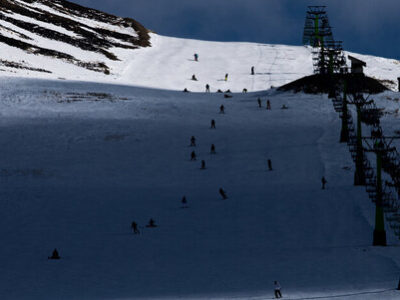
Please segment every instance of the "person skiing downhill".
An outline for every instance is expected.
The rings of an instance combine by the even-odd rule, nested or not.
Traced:
[[[182,201],[181,199],[182,207],[183,208],[188,208],[186,196],[183,196]]]
[[[271,110],[271,104],[269,100],[267,100],[267,104],[266,108],[267,110]]]
[[[57,260],[62,258],[60,257],[58,252],[57,249],[54,249],[52,253],[52,256],[47,258],[49,259],[53,259]]]
[[[194,55],[194,59],[197,63],[199,56],[196,52]]]
[[[257,100],[259,108],[263,108],[262,107],[261,99],[259,97]]]
[[[133,231],[134,234],[140,234],[140,233],[138,229],[138,225],[137,223],[133,221],[131,225],[131,227]]]
[[[275,298],[282,298],[281,287],[278,281],[274,281],[274,290]]]
[[[251,75],[255,75],[254,68],[254,66],[252,66],[251,69]]]
[[[210,154],[216,154],[216,149],[214,144],[211,145]]]
[[[206,169],[206,165],[204,160],[202,160],[201,163],[201,170],[205,170]]]
[[[223,114],[225,113],[224,109],[225,109],[224,105],[221,105],[220,108],[220,112],[218,113]]]
[[[227,72],[225,75],[225,81],[228,81],[228,76],[229,76]]]
[[[211,122],[211,129],[216,129],[216,124],[214,119],[212,119]]]
[[[223,199],[224,200],[228,199],[228,198],[225,191],[221,188],[220,187],[219,192]]]
[[[206,84],[205,88],[206,86],[206,93],[210,93],[210,88],[209,84]]]
[[[324,176],[323,176],[321,180],[322,185],[322,189],[325,190],[325,186],[327,182],[327,181]]]
[[[158,226],[156,225],[154,220],[152,218],[149,220],[149,224],[145,226],[148,228],[154,228]]]
[[[196,74],[193,74],[191,80],[196,81],[197,81],[197,79],[195,75]]]
[[[269,171],[270,171],[274,170],[272,168],[272,163],[270,159],[268,159],[268,167]]]
[[[196,147],[196,140],[194,136],[192,136],[190,140],[190,146],[192,147]]]
[[[196,155],[195,151],[192,151],[191,154],[191,159],[189,160],[193,161],[196,161]]]

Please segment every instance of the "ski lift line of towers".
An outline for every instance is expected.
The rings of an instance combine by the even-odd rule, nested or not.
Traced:
[[[320,74],[347,73],[346,60],[343,52],[342,41],[334,41],[331,25],[330,27],[328,16],[326,10],[326,6],[308,6],[304,29],[303,40],[303,45],[309,45],[313,47],[313,57],[314,73]]]
[[[395,147],[391,146],[394,139],[398,139],[400,137],[385,137],[380,126],[381,111],[376,106],[373,100],[369,101],[361,94],[355,94],[350,101],[346,91],[346,85],[343,86],[343,97],[336,90],[331,96],[335,110],[340,113],[342,120],[342,127],[340,141],[348,144],[351,155],[356,167],[354,179],[354,185],[365,185],[368,194],[370,198],[375,204],[375,227],[373,235],[373,246],[387,246],[385,226],[385,218],[396,236],[400,237],[400,155]],[[348,110],[348,104],[352,104],[356,106],[357,116],[357,128],[355,128],[352,115]],[[376,175],[366,154],[368,152],[373,152],[376,156]],[[362,123],[372,127],[370,136],[362,137]],[[390,177],[391,181],[386,180],[384,185],[382,178],[382,170],[386,172]]]

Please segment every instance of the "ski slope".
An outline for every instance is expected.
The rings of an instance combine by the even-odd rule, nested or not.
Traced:
[[[64,60],[30,53],[0,42],[0,51],[4,60],[35,69],[44,69],[51,73],[39,72],[0,65],[0,75],[18,77],[84,81],[128,85],[181,91],[185,88],[193,92],[204,92],[206,83],[210,85],[212,92],[220,89],[224,91],[229,89],[233,92],[241,92],[245,88],[250,92],[266,90],[272,87],[277,87],[306,76],[313,74],[313,64],[311,48],[300,46],[292,46],[236,42],[227,43],[192,40],[161,36],[153,33],[150,34],[151,47],[141,47],[137,49],[125,49],[116,47],[109,49],[119,60],[111,60],[100,53],[85,51],[79,48],[30,33],[0,20],[0,33],[4,30],[1,25],[7,26],[33,38],[34,44],[47,49],[62,49],[66,53],[84,62],[90,62],[96,64],[103,63],[109,68],[110,74],[108,75],[83,68]],[[400,61],[353,53],[348,53],[367,62],[366,74],[385,81],[386,86],[397,91],[397,78],[400,71]],[[193,57],[194,53],[199,54],[199,62],[195,62]],[[255,76],[250,76],[251,66],[255,67]],[[14,39],[20,39],[14,32],[8,32]],[[228,82],[224,81],[225,73],[229,74]],[[196,75],[198,81],[191,81],[192,75]]]
[[[363,187],[353,187],[353,164],[347,146],[339,143],[340,121],[329,100],[324,96],[268,92],[237,94],[227,100],[220,94],[191,93],[107,84],[0,77],[0,145],[2,153],[0,157],[0,234],[3,246],[0,251],[0,299],[86,299],[271,299],[273,295],[273,280],[281,282],[284,299],[398,299],[400,295],[395,289],[400,271],[399,243],[388,229],[389,248],[371,247],[374,208]],[[389,114],[385,119],[386,129],[395,130],[397,117]],[[63,258],[59,262],[46,259],[55,247]],[[142,235],[131,234],[130,223],[138,222]],[[389,102],[386,97],[399,98],[400,94],[388,93],[377,98],[384,103]],[[144,228],[151,217],[160,226],[154,229]],[[230,198],[223,201],[217,191],[222,187]],[[182,209],[180,201],[185,194],[190,208]],[[191,135],[197,138],[197,148],[189,147]],[[321,176],[328,180],[327,189],[321,190]],[[208,154],[212,142],[216,145],[217,155]],[[198,161],[191,162],[189,153],[196,150]],[[272,111],[265,110],[266,98],[271,100]],[[267,171],[267,159],[272,159],[273,171]],[[209,129],[211,118],[216,120],[216,130]],[[200,161],[205,159],[207,170],[200,170]],[[263,108],[258,108],[256,98],[262,97]],[[221,103],[225,106],[225,114],[218,114]],[[165,77],[164,86],[176,84]],[[288,106],[287,110],[278,109],[284,104]],[[390,111],[397,103],[391,101]]]

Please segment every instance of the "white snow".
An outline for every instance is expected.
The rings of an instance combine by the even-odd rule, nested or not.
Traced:
[[[313,73],[311,51],[308,47],[247,43],[222,43],[174,38],[151,34],[152,47],[133,50],[117,48],[110,49],[121,61],[111,61],[103,56],[32,35],[36,44],[44,48],[62,49],[83,61],[103,61],[111,68],[111,75],[92,72],[64,61],[32,54],[0,43],[2,59],[50,70],[52,75],[0,66],[0,238],[0,299],[47,300],[214,299],[273,299],[273,280],[281,282],[284,299],[400,299],[400,292],[396,290],[400,274],[399,241],[387,227],[389,247],[371,247],[375,209],[363,187],[353,187],[354,166],[346,144],[338,143],[341,121],[327,97],[275,92],[269,89]],[[392,88],[396,88],[400,66],[399,61],[349,53],[367,62],[366,75],[393,81]],[[400,93],[387,92],[374,97],[378,106],[385,109],[386,114],[382,120],[383,131],[389,135],[398,130]],[[220,89],[241,92],[245,87],[250,93],[235,93],[229,100],[214,92]],[[130,228],[132,220],[140,224],[141,236],[133,235]],[[47,259],[55,247],[63,258],[55,262]],[[152,217],[160,227],[149,229],[144,226]],[[188,147],[191,135],[197,138],[197,148]],[[182,209],[180,201],[185,194],[190,208]],[[222,187],[230,199],[221,200],[218,190]],[[321,176],[328,180],[326,191],[321,189]],[[190,152],[197,152],[197,162],[190,162]],[[267,159],[272,159],[273,171],[267,171]],[[211,143],[216,145],[216,156],[209,153]],[[272,111],[265,110],[266,99],[271,101]],[[209,129],[212,118],[216,121],[216,130]],[[207,169],[200,170],[200,160],[205,160]],[[210,85],[212,93],[204,93],[206,83]],[[218,113],[221,103],[225,106],[225,114]],[[263,109],[257,106],[257,97],[262,99]],[[13,32],[7,31],[7,36],[20,39]],[[193,60],[193,53],[199,53],[199,62]],[[42,8],[41,4],[31,3],[31,8]],[[199,81],[189,80],[194,73]],[[184,88],[196,93],[181,93]],[[252,65],[257,73],[250,75]],[[290,109],[280,110],[284,103]],[[393,142],[399,149],[400,141]]]
[[[103,62],[110,67],[111,75],[86,70],[53,58],[18,52],[18,58],[29,62],[34,68],[44,68],[48,70],[53,74],[40,73],[23,70],[12,70],[16,76],[53,79],[62,78],[74,80],[120,84],[174,90],[182,90],[186,88],[194,92],[204,92],[206,83],[211,86],[211,92],[220,89],[224,91],[229,89],[234,92],[240,92],[245,88],[249,91],[259,91],[282,85],[305,76],[313,74],[312,55],[310,48],[299,46],[293,46],[247,43],[224,43],[174,38],[151,34],[151,47],[132,49],[113,48],[109,50],[118,57],[120,61],[111,61],[103,55],[98,53],[91,53],[69,45],[65,46],[61,43],[52,41],[33,35],[37,45],[42,47],[57,50],[62,49],[67,53],[84,62]],[[349,53],[367,62],[366,74],[380,79],[393,81],[388,85],[393,89],[397,89],[397,78],[400,71],[400,62],[395,60]],[[2,59],[15,60],[15,48],[0,43],[0,51],[5,54]],[[194,53],[199,53],[199,62],[195,62],[193,58]],[[251,66],[255,66],[256,75],[250,76]],[[198,81],[191,81],[192,74],[197,76]],[[228,82],[224,82],[225,73],[229,74]]]

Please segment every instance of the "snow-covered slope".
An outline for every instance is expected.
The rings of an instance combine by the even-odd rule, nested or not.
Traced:
[[[311,49],[305,47],[248,43],[223,43],[173,38],[148,33],[147,29],[132,19],[123,19],[101,12],[79,6],[63,0],[2,0],[0,8],[0,75],[39,78],[79,80],[123,84],[177,90],[204,91],[206,83],[210,85],[212,91],[221,90],[241,91],[245,88],[249,91],[267,90],[272,86],[279,86],[313,73]],[[397,78],[400,73],[400,61],[351,53],[367,62],[366,74],[386,81],[387,86],[397,90]],[[193,53],[198,53],[200,58],[198,63],[193,60]],[[251,66],[255,67],[256,76],[250,76]],[[223,80],[226,73],[230,75],[227,83]],[[190,81],[193,74],[197,77],[198,81]]]
[[[327,97],[296,94],[235,94],[229,100],[218,94],[187,93],[111,85],[1,78],[0,94],[0,184],[1,188],[0,215],[0,298],[8,300],[167,299],[272,299],[274,279],[282,282],[284,298],[307,299],[333,296],[337,299],[398,299],[397,284],[400,260],[397,241],[388,227],[389,248],[371,247],[374,207],[363,187],[353,187],[353,163],[346,145],[338,142],[341,122]],[[59,261],[49,261],[47,257],[56,247],[63,258]],[[131,221],[136,221],[142,234],[137,236],[131,234]],[[145,227],[151,217],[160,226],[152,230]],[[396,119],[389,115],[384,119],[394,119],[384,130],[396,128]],[[185,194],[190,208],[181,209],[181,199]],[[222,200],[218,192],[222,186],[230,199]],[[328,179],[327,190],[321,190],[321,176]],[[195,148],[188,146],[192,135],[198,140]],[[190,152],[197,152],[197,161],[190,162]],[[265,110],[266,98],[271,100],[272,110]],[[267,159],[272,159],[273,172],[267,170]],[[216,130],[210,129],[210,119],[216,119]],[[216,147],[217,155],[209,152],[212,142]],[[205,160],[207,169],[200,170],[200,160]],[[262,97],[263,107],[258,109],[257,97]],[[225,114],[218,114],[221,103],[225,106]],[[290,109],[280,110],[285,103]]]

